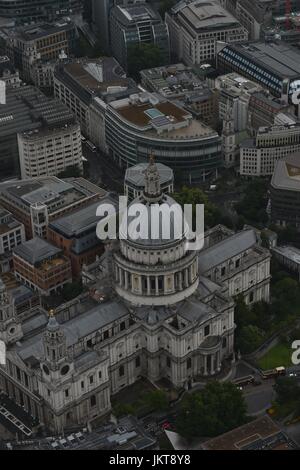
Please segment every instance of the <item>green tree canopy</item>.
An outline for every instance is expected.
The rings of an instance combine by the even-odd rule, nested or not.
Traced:
[[[180,434],[188,439],[195,437],[213,437],[228,431],[243,424],[247,421],[246,410],[246,404],[241,391],[233,384],[229,382],[223,382],[212,381],[207,384],[203,390],[187,395],[181,403],[176,424],[176,429]]]
[[[264,224],[268,221],[268,217],[266,212],[268,183],[261,179],[257,179],[250,181],[245,190],[244,196],[240,202],[236,206],[236,210],[239,215],[243,216],[244,220],[250,223],[256,224],[257,223]]]
[[[163,65],[164,59],[161,49],[157,46],[153,44],[145,43],[139,44],[133,44],[128,47],[127,63],[128,67],[128,74],[138,81],[140,80],[139,73],[141,70],[155,67]]]
[[[159,14],[160,14],[163,19],[164,17],[166,12],[170,10],[177,2],[177,0],[161,0],[159,4]]]
[[[162,411],[167,409],[169,405],[169,402],[166,393],[162,390],[152,390],[154,391],[150,391],[144,395],[143,399],[143,403],[152,410],[158,411]]]
[[[65,284],[62,290],[62,295],[65,301],[69,301],[76,297],[82,293],[83,289],[81,282],[73,281],[75,282]]]
[[[276,401],[280,404],[284,404],[298,400],[300,401],[300,389],[298,385],[298,381],[296,377],[281,377],[277,379],[274,388],[276,395]]]
[[[219,223],[220,213],[218,208],[214,204],[210,202],[206,194],[199,188],[190,188],[184,185],[181,190],[181,191],[173,194],[174,198],[183,208],[184,204],[193,204],[193,219],[195,219],[196,207],[197,204],[204,204],[204,218],[205,227],[210,227],[215,225]]]

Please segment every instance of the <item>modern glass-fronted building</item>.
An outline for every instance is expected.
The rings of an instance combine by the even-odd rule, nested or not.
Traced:
[[[218,169],[222,165],[221,142],[220,136],[211,128],[194,119],[189,112],[166,100],[156,101],[154,95],[143,93],[134,95],[127,99],[116,101],[109,104],[106,111],[106,143],[111,157],[122,167],[127,168],[141,162],[147,162],[150,154],[154,155],[157,162],[162,163],[172,168],[177,181],[188,183],[203,182],[208,179],[216,177]]]
[[[288,102],[292,102],[292,94],[300,88],[300,51],[297,49],[283,42],[278,41],[273,43],[259,42],[255,42],[247,44],[219,44],[220,49],[217,56],[217,65],[219,70],[223,73],[236,72],[259,83],[270,91],[273,95],[281,98]]]

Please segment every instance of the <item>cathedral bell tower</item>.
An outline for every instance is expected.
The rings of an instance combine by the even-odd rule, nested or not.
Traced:
[[[21,324],[18,318],[16,317],[13,299],[9,296],[6,288],[4,284],[0,278],[0,340],[4,341],[7,345],[15,342],[22,338],[23,334]]]
[[[44,360],[41,364],[42,371],[44,377],[50,380],[57,379],[68,374],[71,370],[72,366],[72,361],[67,352],[66,337],[55,317],[53,310],[50,310],[48,324],[43,338],[44,352]]]

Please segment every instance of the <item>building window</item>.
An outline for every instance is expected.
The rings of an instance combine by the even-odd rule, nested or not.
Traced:
[[[136,368],[140,367],[141,364],[140,357],[139,355],[137,358],[136,356],[135,363]]]
[[[100,370],[98,374],[99,379],[103,378],[102,377],[102,373]]]
[[[119,374],[120,378],[122,375],[123,377],[125,373],[124,366],[120,366],[119,369]]]
[[[187,363],[187,369],[190,369],[192,366],[192,362],[191,358],[188,358]]]
[[[126,326],[125,322],[122,322],[120,325],[120,331],[121,331],[125,330]]]
[[[223,267],[221,269],[221,276],[224,276],[226,271],[226,269],[227,268]]]
[[[91,383],[92,385],[94,381],[94,377],[92,374],[89,378],[90,385]]]
[[[254,298],[254,292],[251,292],[249,296],[249,301],[250,303],[253,302]]]
[[[84,381],[81,381],[81,389],[84,389]]]
[[[222,348],[225,348],[227,345],[227,339],[225,336],[222,340]]]
[[[65,392],[65,397],[68,398],[69,396],[69,389],[66,389]]]
[[[170,368],[171,366],[171,361],[169,357],[167,357],[166,362],[167,367]]]
[[[208,336],[210,333],[210,325],[206,325],[208,326],[205,326],[204,331],[204,336]]]
[[[97,406],[96,405],[96,396],[94,395],[93,394],[90,398],[90,403],[91,407]]]

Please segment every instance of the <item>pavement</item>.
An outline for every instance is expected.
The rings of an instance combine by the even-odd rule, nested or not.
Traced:
[[[89,174],[89,180],[97,185],[109,191],[114,191],[123,194],[124,190],[123,182],[125,173],[116,164],[109,156],[106,156],[99,151],[93,152],[89,149],[85,143],[83,143],[82,148],[84,157],[88,160],[89,166],[88,170]]]
[[[298,422],[298,423],[287,426],[283,426],[282,428],[290,437],[293,441],[295,441],[300,447],[300,422]]]

